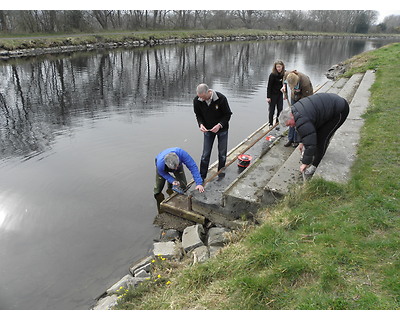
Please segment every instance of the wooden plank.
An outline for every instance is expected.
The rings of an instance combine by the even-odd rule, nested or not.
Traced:
[[[160,205],[161,209],[173,215],[192,221],[200,224],[204,224],[205,222],[205,217],[195,213],[196,212],[191,211],[181,208],[175,207],[177,206],[172,206],[164,202],[163,201]]]

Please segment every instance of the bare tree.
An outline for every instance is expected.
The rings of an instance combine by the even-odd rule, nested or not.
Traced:
[[[309,31],[367,33],[376,21],[377,12],[369,10],[313,10],[309,11],[293,10],[91,10],[87,11],[81,10],[24,10],[8,11],[0,10],[0,32],[27,32],[31,33],[40,32],[53,33],[51,32],[124,29],[138,30],[175,28],[180,29],[220,29],[239,28],[281,30],[279,29]],[[393,26],[392,19],[381,25],[380,30],[386,29],[390,32],[395,32],[397,26]],[[379,28],[375,25],[375,30]]]
[[[6,32],[9,30],[8,25],[8,21],[7,23],[8,17],[8,11],[2,10],[0,10],[0,31],[4,31]]]
[[[388,32],[399,33],[400,33],[400,15],[390,15],[384,19],[383,24]]]
[[[235,10],[234,13],[243,23],[245,28],[250,29],[252,29],[254,25],[254,15],[255,11],[253,10]]]
[[[188,23],[191,16],[191,10],[174,10],[174,17],[173,22],[175,26],[175,28],[182,29],[187,28],[189,23]]]
[[[112,10],[93,10],[92,13],[93,17],[95,18],[102,28],[102,29],[107,30],[108,28],[108,24],[110,16],[112,12]]]

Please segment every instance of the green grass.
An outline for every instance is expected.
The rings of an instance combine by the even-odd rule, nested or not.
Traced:
[[[351,180],[345,185],[314,179],[301,188],[297,188],[280,203],[261,212],[262,225],[243,231],[238,241],[231,243],[215,258],[203,264],[192,266],[186,261],[173,266],[171,262],[160,263],[154,271],[170,281],[169,285],[149,282],[139,290],[135,289],[129,291],[132,298],[123,297],[117,309],[189,309],[316,310],[398,310],[400,306],[400,193],[400,136],[398,126],[400,118],[400,44],[396,43],[355,57],[352,61],[358,72],[371,68],[376,69],[376,81],[371,90],[371,104],[365,115],[365,125],[362,130],[357,159],[353,167]]]

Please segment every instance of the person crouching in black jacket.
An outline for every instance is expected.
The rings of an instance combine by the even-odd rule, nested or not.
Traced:
[[[344,98],[332,93],[319,93],[302,99],[292,105],[291,112],[282,112],[280,122],[288,126],[295,127],[301,139],[301,143],[299,149],[303,154],[301,162],[300,171],[306,174],[313,174],[321,161],[328,147],[330,140],[336,131],[345,121],[349,113],[349,104]]]

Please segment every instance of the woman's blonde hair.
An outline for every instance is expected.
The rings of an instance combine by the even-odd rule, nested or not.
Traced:
[[[292,89],[298,84],[299,80],[299,76],[293,72],[289,73],[286,79],[287,82],[290,88]]]

